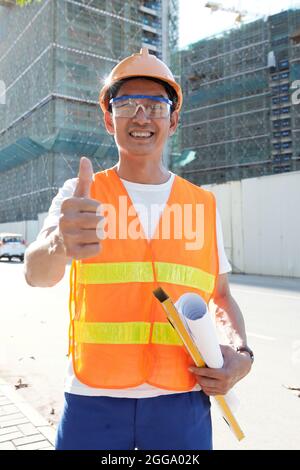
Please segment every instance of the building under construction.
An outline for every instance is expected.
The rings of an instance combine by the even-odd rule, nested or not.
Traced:
[[[13,0],[0,0],[0,99],[0,223],[12,221],[35,220],[38,214],[48,210],[51,200],[65,180],[77,175],[80,155],[89,156],[93,162],[94,168],[99,170],[111,166],[117,160],[117,152],[113,140],[105,131],[102,120],[102,114],[98,105],[98,95],[104,79],[119,60],[139,50],[141,46],[147,46],[151,52],[169,63],[177,45],[178,33],[178,9],[177,0],[40,0],[20,9]]]
[[[205,39],[191,45],[181,53],[181,72],[184,95],[184,103],[181,132],[181,152],[173,160],[173,167],[179,169],[184,177],[198,184],[217,183],[233,180],[296,170],[300,170],[300,104],[291,99],[297,85],[294,80],[300,80],[300,10],[289,10],[271,16],[247,23],[215,37]]]

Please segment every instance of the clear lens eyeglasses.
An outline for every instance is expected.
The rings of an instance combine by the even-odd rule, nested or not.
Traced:
[[[166,118],[170,116],[170,110],[172,105],[172,101],[167,98],[157,96],[145,95],[124,95],[119,97],[113,98],[110,101],[112,108],[113,115],[116,117],[120,117],[133,118],[141,107],[143,111],[148,118]]]

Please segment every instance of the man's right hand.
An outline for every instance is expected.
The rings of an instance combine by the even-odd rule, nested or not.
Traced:
[[[63,242],[65,249],[66,255],[75,259],[82,259],[92,257],[97,255],[101,249],[100,241],[97,235],[97,227],[99,222],[104,218],[100,216],[100,202],[90,198],[90,190],[93,179],[93,169],[91,161],[87,158],[81,157],[77,185],[72,197],[64,200],[61,206],[61,214],[59,222],[59,235]]]

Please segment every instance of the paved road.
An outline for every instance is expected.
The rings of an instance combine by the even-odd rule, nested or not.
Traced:
[[[218,414],[217,410],[213,411],[215,449],[300,449],[300,397],[285,388],[284,384],[300,386],[300,280],[271,278],[255,276],[235,276],[231,278],[232,292],[242,309],[246,321],[249,339],[249,343],[255,351],[256,358],[253,372],[236,387],[241,404],[238,416],[247,438],[241,443],[237,443]],[[1,293],[0,298],[0,376],[14,385],[20,380],[29,387],[17,390],[48,420],[56,424],[61,409],[63,397],[63,378],[66,365],[68,317],[67,300],[68,280],[67,276],[57,287],[49,289],[30,288],[26,285],[22,275],[23,265],[16,262],[9,263],[2,260],[0,264]]]
[[[1,292],[0,302],[0,376],[10,383],[15,384],[21,379],[23,384],[28,384],[28,388],[20,388],[19,392],[33,404],[43,416],[52,422],[57,423],[63,399],[63,380],[67,362],[68,334],[68,281],[67,277],[57,286],[51,289],[31,288],[25,282],[23,275],[23,264],[16,262],[9,263],[2,261],[0,265]]]

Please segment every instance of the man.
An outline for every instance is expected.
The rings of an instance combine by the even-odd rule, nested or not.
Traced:
[[[70,349],[71,357],[65,391],[65,405],[57,436],[56,449],[212,449],[212,440],[209,396],[226,393],[233,385],[250,371],[253,357],[247,343],[243,318],[239,308],[231,296],[226,273],[231,269],[224,252],[221,225],[212,194],[168,171],[161,160],[166,140],[176,131],[182,100],[181,90],[167,66],[144,48],[139,53],[126,58],[113,69],[99,95],[107,131],[114,137],[119,153],[119,161],[113,168],[94,174],[91,161],[81,157],[78,178],[67,181],[52,203],[48,217],[38,238],[26,251],[25,276],[29,285],[43,287],[53,286],[62,279],[68,259],[73,259],[71,278],[70,307]],[[222,369],[196,368],[168,321],[152,290],[159,286],[166,290],[174,302],[185,292],[195,292],[205,299],[228,337],[229,346],[221,346],[225,364]]]

